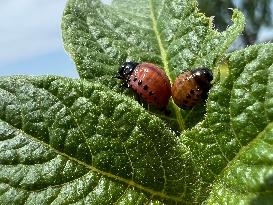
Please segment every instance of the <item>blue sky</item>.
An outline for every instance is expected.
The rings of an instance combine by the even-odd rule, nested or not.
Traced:
[[[66,0],[2,0],[0,6],[0,76],[13,75],[19,75],[23,74],[30,75],[40,75],[49,74],[72,77],[78,77],[74,64],[64,50],[61,35],[61,31],[60,27],[61,23],[62,13],[65,6]],[[266,30],[260,37],[265,39],[267,35],[273,35]],[[110,3],[111,0],[102,0],[106,3]]]
[[[49,74],[72,77],[78,77],[74,64],[64,50],[61,35],[61,21],[63,10],[65,6],[66,0],[2,0],[0,4],[0,72],[0,76],[15,75],[19,75],[23,74],[28,75],[42,75]],[[105,3],[109,4],[112,0],[101,0]]]
[[[54,74],[63,76],[76,77],[78,76],[73,64],[69,57],[63,49],[60,26],[62,14],[66,0],[10,0],[1,2],[0,13],[0,76],[24,74],[31,75]]]

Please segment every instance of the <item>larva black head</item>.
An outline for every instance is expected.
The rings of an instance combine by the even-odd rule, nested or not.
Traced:
[[[198,85],[202,90],[203,91],[201,97],[204,100],[206,100],[208,96],[209,89],[211,88],[211,82],[213,79],[213,74],[210,69],[209,69],[205,67],[201,67],[203,68],[198,68],[192,71],[192,75],[193,75],[195,80]]]
[[[202,68],[198,68],[192,71],[192,73],[195,77],[200,79],[202,81],[207,81],[209,84],[213,79],[213,74],[210,69],[209,69],[205,67],[200,67]]]
[[[123,64],[121,66],[118,73],[119,75],[118,74],[117,78],[124,80],[128,79],[131,74],[132,73],[139,63],[134,62],[130,61],[131,62],[126,62]]]

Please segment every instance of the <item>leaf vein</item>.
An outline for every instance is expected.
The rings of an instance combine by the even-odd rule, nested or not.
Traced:
[[[154,11],[152,0],[149,0],[150,10],[150,14],[152,22],[154,32],[160,49],[161,57],[164,67],[164,72],[165,70],[166,74],[170,80],[171,82],[172,80],[168,65],[167,54],[165,48],[164,50],[163,42],[162,42],[160,34],[157,27],[157,22]],[[185,130],[185,123],[180,111],[180,109],[175,105],[173,101],[172,100],[172,105],[175,111],[176,115],[180,130],[182,131]]]

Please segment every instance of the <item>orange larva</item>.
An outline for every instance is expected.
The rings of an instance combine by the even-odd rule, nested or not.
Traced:
[[[207,98],[208,93],[211,86],[211,82],[213,79],[213,75],[211,71],[207,68],[203,67],[205,68],[198,68],[192,71],[189,71],[182,74],[178,76],[173,84],[171,91],[172,91],[172,97],[176,105],[183,109],[190,109],[198,103],[198,102],[206,100]]]
[[[164,71],[160,68],[153,64],[147,63],[125,62],[120,68],[117,78],[121,79],[126,86],[131,88],[139,97],[148,103],[156,107],[161,110],[166,110],[171,93],[171,87],[170,82]]]

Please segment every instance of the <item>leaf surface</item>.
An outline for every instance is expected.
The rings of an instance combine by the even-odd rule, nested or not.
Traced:
[[[273,190],[272,186],[273,180],[273,167],[272,169],[273,162],[272,158],[273,130],[273,125],[271,122],[264,130],[257,135],[253,141],[243,148],[237,156],[230,163],[220,176],[222,180],[218,180],[213,186],[213,189],[208,200],[208,204],[221,204],[225,203],[232,204],[237,204],[241,203],[248,204],[271,204],[273,199]]]
[[[131,98],[112,92],[98,84],[92,84],[87,81],[53,77],[41,77],[37,78],[25,77],[0,78],[1,111],[0,130],[0,183],[1,203],[27,204],[50,203],[54,204],[75,203],[97,203],[101,204],[118,203],[148,203],[158,200],[183,202],[181,196],[185,190],[184,185],[186,170],[191,169],[187,148],[180,144],[175,134],[158,118],[147,114],[143,108]]]

